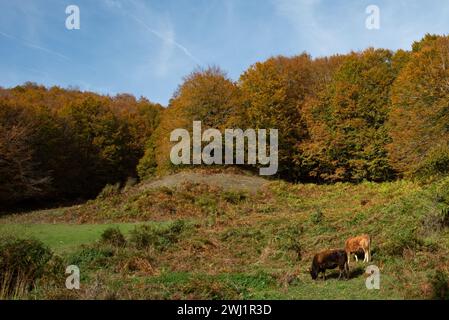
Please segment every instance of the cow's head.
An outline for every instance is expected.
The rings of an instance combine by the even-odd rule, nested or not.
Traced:
[[[309,269],[309,270],[312,280],[316,280],[318,277],[318,270],[312,266],[313,267]]]

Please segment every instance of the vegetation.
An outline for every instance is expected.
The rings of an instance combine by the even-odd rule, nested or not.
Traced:
[[[49,262],[52,257],[52,252],[38,240],[21,240],[13,238],[0,238],[0,298],[7,298],[9,297],[20,298],[25,295],[36,286],[36,281],[43,277],[49,269]]]
[[[177,170],[170,162],[170,132],[177,127],[191,130],[193,120],[202,121],[203,128],[255,128],[275,128],[279,130],[279,177],[291,181],[323,183],[372,181],[381,182],[407,176],[430,177],[447,174],[448,144],[448,100],[446,86],[448,76],[449,36],[426,35],[421,41],[414,43],[411,52],[374,49],[343,55],[314,59],[306,54],[290,57],[275,57],[256,63],[243,73],[237,83],[230,80],[218,66],[196,70],[186,77],[165,109],[142,98],[138,100],[128,94],[111,97],[55,87],[49,89],[33,84],[0,90],[0,201],[3,206],[26,200],[93,198],[108,184],[112,185],[103,192],[112,192],[123,185],[128,178],[138,176],[143,179]]]
[[[401,181],[380,183],[366,182],[358,184],[340,183],[332,185],[292,184],[281,181],[273,181],[255,193],[246,193],[244,198],[229,195],[243,194],[239,191],[216,189],[211,193],[211,186],[180,183],[175,187],[160,187],[148,190],[134,187],[127,193],[97,199],[85,205],[47,212],[37,212],[7,217],[0,220],[0,231],[4,234],[22,234],[23,238],[36,237],[62,256],[64,266],[75,264],[81,268],[81,289],[73,291],[65,289],[64,276],[57,282],[41,278],[39,285],[26,294],[27,298],[114,299],[177,299],[181,298],[218,299],[222,298],[243,299],[285,298],[290,299],[366,299],[445,298],[448,274],[449,234],[447,219],[449,180],[446,178],[429,184]],[[328,281],[312,281],[308,272],[313,255],[323,248],[342,248],[347,237],[364,233],[372,235],[372,263],[378,266],[381,272],[381,290],[366,290],[364,272],[366,265],[361,262],[351,264],[351,278],[347,281],[337,281],[338,272],[330,272]],[[56,222],[75,221],[77,215],[83,215],[85,223],[95,222],[97,224],[52,224]],[[140,221],[140,224],[123,224],[124,220]],[[57,237],[56,233],[65,234],[71,229],[71,235]],[[62,246],[59,239],[66,241]],[[174,205],[167,208],[167,202]]]
[[[96,196],[107,183],[124,183],[128,177],[136,176],[136,165],[143,155],[146,142],[158,124],[159,114],[162,108],[144,99],[136,100],[133,96],[121,95],[114,97],[100,96],[92,93],[61,89],[57,87],[47,88],[30,83],[10,89],[0,89],[0,207],[26,200],[48,200],[75,199],[81,197],[88,198]]]
[[[0,211],[0,232],[0,298],[63,299],[264,299],[268,298],[393,299],[414,298],[447,299],[449,290],[449,126],[449,37],[428,35],[413,46],[411,51],[375,49],[315,59],[306,54],[290,57],[275,57],[254,64],[235,82],[217,67],[196,70],[186,77],[165,109],[142,98],[138,100],[129,95],[101,96],[93,93],[27,84],[9,89],[0,89],[0,205],[16,213]],[[194,120],[201,120],[203,128],[279,128],[279,173],[271,181],[251,176],[252,166],[192,170],[173,166],[169,160],[171,131],[176,128],[190,129]],[[363,263],[351,264],[351,278],[347,281],[312,281],[307,270],[315,252],[328,248],[341,248],[348,237],[365,233],[372,235],[372,260],[381,270],[381,290],[366,290]],[[36,202],[49,207],[51,201],[73,200],[90,198],[84,204],[20,213],[20,205]],[[65,288],[63,266],[77,264],[82,269],[80,290],[70,291]],[[182,173],[160,177],[182,168]],[[239,174],[225,175],[233,169]]]
[[[235,84],[217,67],[194,71],[182,83],[162,116],[161,124],[147,145],[146,155],[139,164],[139,173],[142,178],[175,170],[169,160],[170,148],[169,133],[175,128],[191,129],[192,120],[201,120],[206,128],[277,128],[279,132],[279,177],[291,181],[327,183],[372,181],[381,182],[403,177],[438,175],[447,173],[447,137],[448,100],[446,87],[449,56],[448,45],[449,37],[428,35],[424,39],[414,44],[411,52],[401,50],[394,52],[382,49],[369,49],[344,55],[313,59],[307,54],[291,57],[275,57],[253,64]]]

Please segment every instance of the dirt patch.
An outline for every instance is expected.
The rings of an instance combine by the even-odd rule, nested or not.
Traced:
[[[184,183],[185,182],[205,184],[212,186],[221,188],[226,191],[231,190],[240,191],[244,191],[252,193],[256,193],[270,181],[263,178],[254,176],[248,176],[230,173],[215,173],[181,172],[176,174],[160,178],[160,179],[145,183],[139,186],[142,191],[155,188],[164,187],[175,188]]]

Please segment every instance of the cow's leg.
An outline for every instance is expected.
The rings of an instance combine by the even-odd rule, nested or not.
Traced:
[[[370,261],[370,250],[368,247],[365,251],[366,262],[369,263]]]
[[[346,262],[345,263],[342,267],[340,264],[339,269],[340,273],[339,271],[339,276],[338,280],[340,280],[345,270]]]
[[[355,256],[356,264],[358,261],[358,256],[356,251]]]
[[[325,282],[326,278],[326,274],[325,276],[326,270],[324,270],[323,273],[323,279]]]

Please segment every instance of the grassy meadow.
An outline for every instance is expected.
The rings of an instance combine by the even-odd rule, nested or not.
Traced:
[[[258,187],[245,190],[234,188],[235,182],[222,184],[228,178],[224,175],[219,186],[186,181],[168,186],[159,183],[157,187],[140,185],[122,190],[110,186],[95,200],[77,206],[3,216],[0,220],[1,237],[13,236],[26,239],[33,238],[41,241],[54,253],[49,263],[54,265],[52,276],[42,276],[34,289],[20,298],[59,299],[366,299],[403,299],[444,298],[446,293],[449,256],[449,216],[446,208],[449,204],[449,178],[425,184],[408,181],[378,183],[366,182],[359,184],[339,183],[332,185],[292,184],[281,181],[266,181]],[[381,290],[368,290],[365,286],[365,264],[352,262],[350,280],[338,280],[338,271],[328,272],[328,280],[312,281],[308,271],[313,255],[322,249],[343,248],[346,238],[368,232],[372,238],[372,263],[381,269]],[[65,288],[64,266],[77,265],[81,272],[81,289],[70,291]],[[191,173],[192,178],[202,173]]]

